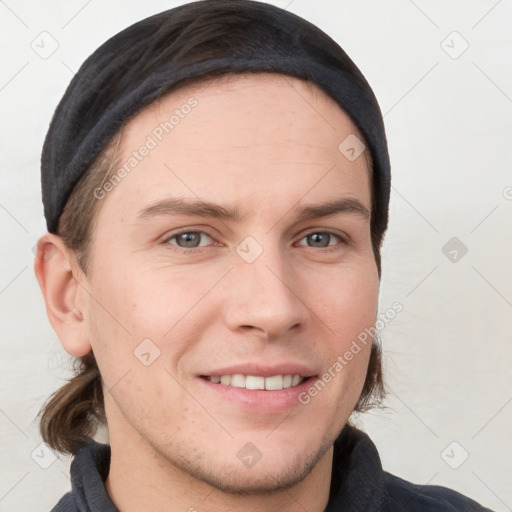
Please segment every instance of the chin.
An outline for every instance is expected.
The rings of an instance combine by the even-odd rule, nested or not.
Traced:
[[[194,477],[225,493],[236,495],[267,495],[291,488],[299,483],[308,476],[323,456],[329,447],[325,447],[322,452],[318,451],[313,454],[297,454],[292,461],[281,460],[278,468],[273,460],[266,463],[261,459],[252,468],[244,467],[240,468],[240,464],[230,464],[229,467],[218,465],[206,467],[196,467],[193,473]]]
[[[218,453],[202,453],[195,451],[194,458],[186,457],[183,453],[176,457],[177,453],[170,454],[166,457],[169,462],[195,479],[207,484],[224,493],[235,495],[269,495],[295,486],[307,477],[331,447],[335,438],[327,440],[320,440],[312,450],[310,445],[301,450],[297,451],[297,446],[292,447],[295,451],[269,450],[269,455],[262,454],[260,459],[249,466],[245,464],[237,456],[233,457],[230,450],[223,450]]]

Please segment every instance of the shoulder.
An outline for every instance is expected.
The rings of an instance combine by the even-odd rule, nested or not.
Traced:
[[[473,500],[453,490],[441,486],[429,485],[418,485],[384,471],[376,446],[367,434],[347,424],[335,442],[334,447],[330,497],[326,512],[354,511],[391,512],[492,512]]]
[[[492,512],[488,509],[483,507],[473,500],[453,490],[441,486],[431,485],[419,485],[411,483],[391,474],[384,472],[384,511],[408,510],[412,510],[416,512]]]
[[[51,512],[77,512],[78,509],[73,499],[71,492],[69,492],[62,497],[56,505],[52,508]]]
[[[71,484],[71,491],[63,496],[50,512],[90,512],[94,511],[111,512],[118,512],[107,493],[105,486],[105,480],[108,474],[110,465],[110,446],[87,439],[75,454],[70,468]]]

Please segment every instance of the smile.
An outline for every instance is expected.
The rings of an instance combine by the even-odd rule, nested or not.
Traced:
[[[285,375],[275,375],[266,377],[250,375],[235,374],[233,375],[211,376],[205,376],[204,378],[210,382],[223,385],[251,390],[259,390],[276,391],[297,386],[303,382],[305,378],[297,374],[293,375],[289,374]]]

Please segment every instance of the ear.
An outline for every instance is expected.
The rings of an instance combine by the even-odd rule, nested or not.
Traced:
[[[34,264],[34,270],[44,298],[48,317],[64,348],[71,355],[77,357],[84,356],[92,350],[88,334],[87,313],[88,301],[82,284],[86,279],[73,254],[65,245],[59,236],[48,233],[39,239]]]

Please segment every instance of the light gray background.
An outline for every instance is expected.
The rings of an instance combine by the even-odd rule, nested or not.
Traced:
[[[391,391],[384,411],[375,411],[357,419],[377,443],[385,469],[415,483],[444,485],[459,490],[496,511],[512,511],[512,376],[512,277],[511,262],[512,228],[512,58],[512,2],[508,0],[411,1],[277,0],[271,2],[307,18],[330,34],[356,62],[373,87],[381,105],[388,134],[393,176],[390,225],[383,250],[382,311],[398,300],[404,309],[383,331],[387,380]],[[0,511],[48,511],[69,487],[68,458],[53,460],[50,452],[41,447],[35,417],[44,400],[69,376],[69,362],[49,324],[33,270],[33,246],[45,230],[40,199],[39,154],[51,116],[73,74],[87,56],[107,38],[137,20],[185,2],[179,1],[0,1],[2,57],[0,87],[2,153],[0,195],[0,222],[2,231],[0,291],[2,331],[0,430],[2,449],[0,476]],[[454,236],[460,245],[442,252],[442,247]],[[462,258],[461,242],[468,250]]]

